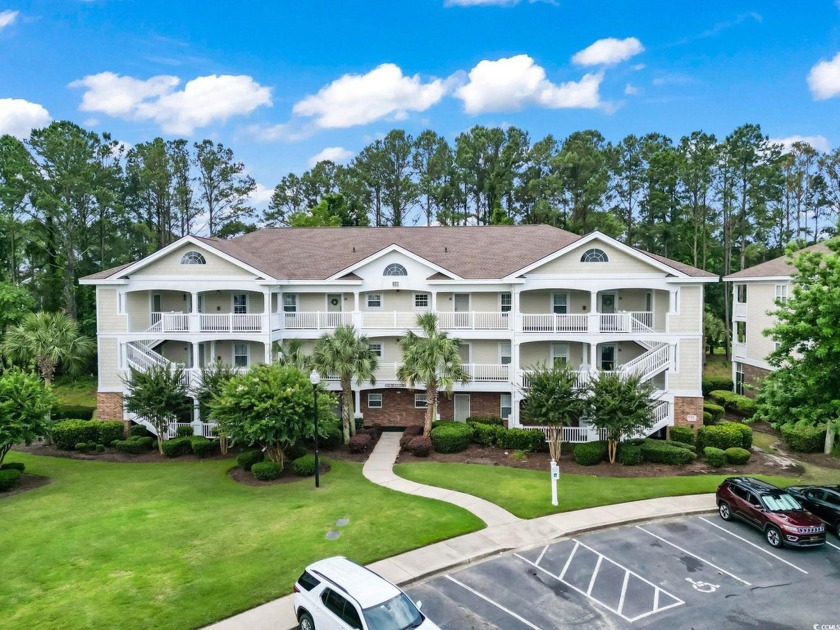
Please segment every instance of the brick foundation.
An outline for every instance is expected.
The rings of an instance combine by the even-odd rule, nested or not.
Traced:
[[[123,397],[121,393],[113,392],[97,392],[97,418],[100,420],[106,420],[110,421],[117,420],[123,421]]]
[[[754,398],[757,394],[763,380],[766,376],[770,374],[770,371],[765,369],[746,364],[742,364],[744,375],[744,385],[743,394],[749,397]]]
[[[364,419],[364,424],[368,426],[375,423],[385,426],[403,427],[411,425],[423,424],[426,408],[415,408],[415,393],[424,393],[425,390],[417,390],[386,388],[361,391],[361,409]],[[475,416],[500,416],[500,393],[482,392],[470,392],[470,415]],[[442,420],[452,420],[454,416],[454,398],[443,393],[439,395],[438,406],[438,413]],[[382,408],[368,408],[368,393],[382,393]]]
[[[676,426],[685,426],[695,428],[703,425],[703,397],[675,397],[674,402],[674,422]]]

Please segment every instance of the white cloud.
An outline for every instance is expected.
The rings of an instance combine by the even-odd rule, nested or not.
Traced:
[[[299,116],[315,118],[315,124],[322,128],[341,128],[365,124],[388,117],[398,120],[406,118],[409,111],[424,111],[439,102],[447,92],[447,84],[439,78],[424,84],[418,74],[412,77],[404,76],[400,68],[394,64],[386,63],[363,75],[346,74],[323,88],[317,94],[308,96],[294,105],[293,113]]]
[[[28,136],[31,130],[48,125],[52,117],[42,105],[21,99],[0,98],[0,135],[8,134],[22,139]]]
[[[805,143],[817,150],[823,152],[827,152],[831,150],[829,141],[822,135],[805,136],[797,135],[794,135],[782,138],[771,138],[770,142],[782,145],[785,152],[789,152],[794,143]]]
[[[815,100],[823,100],[840,95],[840,53],[837,53],[831,61],[822,60],[812,67],[807,77],[808,85]]]
[[[157,122],[165,133],[190,135],[198,127],[205,127],[217,121],[222,122],[233,116],[249,114],[258,107],[272,104],[271,89],[258,84],[248,75],[210,75],[196,78],[187,82],[181,90],[175,90],[180,83],[180,78],[169,75],[159,75],[143,80],[108,72],[104,72],[69,83],[69,87],[85,88],[80,110],[90,112],[100,112],[114,117],[140,121],[149,120]]]
[[[0,30],[14,23],[19,14],[19,11],[8,10],[0,12]]]
[[[273,195],[274,189],[265,186],[259,183],[256,183],[256,187],[249,197],[249,199],[252,204],[257,206],[268,203]]]
[[[319,162],[327,160],[337,163],[341,163],[345,162],[354,155],[354,153],[342,147],[327,147],[312,157],[308,161],[308,165],[311,169]]]
[[[600,104],[599,87],[603,77],[603,73],[585,74],[579,82],[572,81],[556,84],[548,80],[544,69],[528,55],[519,55],[494,61],[485,60],[478,63],[469,73],[469,81],[455,92],[455,96],[464,102],[465,111],[470,114],[486,112],[516,111],[530,104],[548,108],[597,108]]]
[[[639,54],[645,50],[640,41],[633,36],[622,40],[614,38],[607,38],[596,41],[588,47],[576,53],[572,58],[573,63],[584,66],[603,65],[613,65],[619,63]]]
[[[635,95],[639,94],[639,88],[628,83],[625,87],[624,92],[625,95]]]

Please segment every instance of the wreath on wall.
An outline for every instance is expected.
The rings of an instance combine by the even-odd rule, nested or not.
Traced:
[[[330,303],[331,305],[335,306],[339,304],[339,299],[337,298],[331,298]]]

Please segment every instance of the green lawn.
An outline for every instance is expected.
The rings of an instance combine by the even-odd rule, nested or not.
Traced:
[[[25,461],[28,472],[49,476],[53,483],[31,491],[0,498],[0,514],[3,566],[0,595],[3,629],[58,628],[190,628],[204,625],[291,592],[294,581],[307,562],[338,553],[366,563],[484,527],[482,522],[466,511],[444,503],[393,492],[365,481],[359,464],[335,461],[316,492],[312,478],[288,484],[254,487],[240,485],[225,476],[233,460],[180,461],[152,464],[124,464],[33,456],[12,451],[6,461]],[[340,517],[350,518],[337,540],[329,541],[324,537]]]
[[[67,405],[73,405],[96,406],[97,402],[96,400],[97,382],[95,377],[80,377],[74,378],[66,377],[62,377],[53,382],[53,389],[62,404]]]
[[[597,477],[586,475],[562,474],[558,483],[558,507],[551,506],[551,490],[549,472],[470,464],[421,463],[396,465],[394,469],[399,476],[421,483],[469,493],[495,503],[522,518],[532,518],[553,513],[651,498],[713,492],[722,480],[729,475],[711,475],[640,478]],[[779,485],[791,485],[795,479],[788,477],[761,477]]]
[[[706,361],[703,368],[703,378],[723,378],[732,379],[731,362],[726,360],[725,355],[706,355],[705,358]]]

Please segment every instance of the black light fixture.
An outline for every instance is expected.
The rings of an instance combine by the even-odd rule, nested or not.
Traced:
[[[318,386],[320,383],[320,376],[317,370],[313,369],[310,374],[309,379],[313,387],[313,408],[315,435],[314,437],[315,449],[315,484],[316,488],[320,488],[319,463],[319,446],[318,423],[317,394]]]

